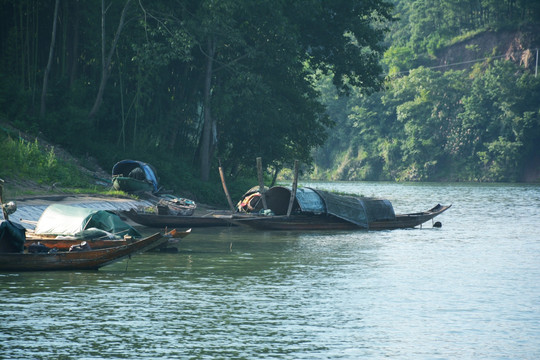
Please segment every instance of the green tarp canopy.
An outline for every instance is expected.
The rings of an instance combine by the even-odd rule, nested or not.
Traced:
[[[104,210],[99,210],[56,204],[48,206],[41,216],[36,226],[35,231],[36,234],[69,235],[78,235],[90,229],[97,229],[102,230],[120,237],[126,235],[130,235],[134,237],[141,237],[141,234],[135,229],[121,220],[119,216],[112,212]]]
[[[384,199],[345,195],[305,187],[297,189],[295,199],[293,205],[293,213],[301,213],[326,214],[334,216],[368,229],[371,222],[389,220],[395,220],[395,215],[393,207],[389,200]],[[269,189],[266,193],[266,199],[268,207],[277,215],[286,215],[292,190],[290,187],[276,186]]]
[[[395,213],[392,205],[390,201],[385,199],[351,196],[336,194],[327,191],[315,190],[325,202],[327,213],[335,216],[355,224],[361,227],[368,228],[370,223],[376,221],[395,220]]]

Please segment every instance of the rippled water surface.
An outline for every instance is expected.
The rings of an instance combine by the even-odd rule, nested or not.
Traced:
[[[267,359],[348,359],[371,358],[452,359],[539,359],[540,352],[540,187],[535,185],[409,184],[376,183],[319,183],[305,185],[391,199],[397,213],[426,210],[438,203],[453,204],[452,208],[437,218],[444,225],[439,229],[431,228],[431,222],[419,229],[372,232],[361,231],[321,232],[257,232],[240,228],[196,229],[183,241],[178,254],[143,254],[94,272],[56,272],[0,273],[0,358],[12,359],[35,358],[94,359],[98,358]]]

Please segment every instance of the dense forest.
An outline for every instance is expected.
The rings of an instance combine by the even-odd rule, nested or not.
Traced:
[[[0,0],[0,121],[58,144],[81,157],[92,155],[107,169],[123,158],[134,158],[154,164],[165,183],[192,188],[218,181],[217,166],[221,164],[231,180],[253,176],[255,157],[262,157],[269,177],[274,178],[297,158],[313,178],[348,180],[413,180],[518,181],[538,179],[540,164],[540,80],[534,73],[539,40],[540,2],[520,0],[336,0],[254,1],[242,0],[110,0]],[[13,136],[0,127],[0,137]]]
[[[538,181],[540,177],[540,77],[536,77],[537,53],[540,42],[540,2],[499,0],[472,1],[440,0],[394,0],[396,20],[385,38],[387,49],[382,60],[386,77],[383,90],[368,95],[355,91],[348,97],[339,96],[328,77],[319,82],[322,99],[332,120],[336,123],[325,144],[315,152],[315,170],[312,177],[337,180],[478,181]]]
[[[1,0],[0,73],[0,100],[2,121],[9,121],[13,126],[45,137],[79,155],[92,154],[107,168],[123,158],[136,158],[153,164],[168,181],[194,182],[195,177],[205,182],[217,177],[217,164],[221,164],[231,179],[253,175],[255,158],[262,157],[269,175],[277,173],[297,159],[306,164],[311,164],[313,148],[324,143],[330,121],[314,84],[314,74],[333,74],[333,84],[342,93],[354,88],[367,90],[380,88],[384,32],[391,20],[391,5],[382,1],[347,0],[343,1],[300,0],[294,1],[204,0],[102,1],[94,0]]]

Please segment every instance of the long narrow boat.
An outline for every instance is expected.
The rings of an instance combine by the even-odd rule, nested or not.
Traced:
[[[227,218],[230,222],[239,225],[246,225],[257,229],[272,230],[348,230],[352,229],[385,230],[416,227],[432,219],[447,210],[450,206],[438,205],[426,211],[406,214],[396,214],[390,201],[385,199],[348,195],[342,195],[306,187],[296,189],[295,196],[291,197],[292,189],[276,185],[265,192],[267,209],[263,209],[261,202],[251,204],[252,212],[238,212]]]
[[[432,219],[448,209],[452,205],[444,206],[439,204],[431,209],[424,212],[405,214],[396,214],[394,219],[384,220],[369,222],[367,226],[362,226],[330,214],[306,214],[266,216],[262,215],[233,215],[229,221],[238,225],[244,225],[261,230],[352,230],[356,229],[379,230],[387,230],[411,228],[421,225]]]
[[[121,260],[134,254],[150,250],[160,246],[168,241],[170,237],[157,233],[143,239],[125,245],[103,249],[79,251],[62,251],[43,253],[0,253],[0,271],[41,271],[64,270],[96,270],[102,267]]]
[[[166,227],[190,227],[188,228],[197,227],[229,226],[232,224],[223,218],[214,216],[217,214],[209,213],[208,216],[193,216],[171,215],[162,215],[139,212],[131,208],[129,211],[124,211],[117,213],[122,217],[128,218],[134,222],[144,226],[157,228]]]
[[[366,226],[362,226],[330,214],[297,214],[288,216],[284,215],[267,216],[261,215],[233,215],[229,221],[238,225],[246,225],[256,229],[267,230],[350,230],[357,229],[380,230],[387,230],[409,228],[413,228],[427,222],[448,209],[452,205],[444,206],[439,204],[431,209],[424,212],[405,214],[396,214],[394,219],[390,219],[370,222]]]
[[[96,270],[106,265],[113,263],[137,253],[157,248],[168,242],[170,238],[174,236],[176,229],[166,234],[157,233],[147,237],[119,246],[93,250],[87,249],[83,246],[73,251],[67,251],[49,250],[45,248],[45,252],[29,252],[25,250],[26,238],[26,229],[19,224],[11,222],[8,217],[9,213],[6,206],[2,203],[3,181],[0,178],[0,203],[2,219],[0,223],[0,271],[34,271],[57,270]],[[124,240],[133,239],[129,234],[130,229],[126,228],[113,217],[104,217],[98,212],[97,220],[89,217],[80,230],[84,230],[89,223],[98,224],[104,219],[108,219],[107,223],[114,229],[119,229],[118,224],[125,233]],[[53,215],[54,221],[49,226],[66,230],[74,224],[65,224],[66,220]],[[62,209],[71,213],[78,211],[67,207]]]
[[[35,230],[26,230],[26,237],[25,244],[27,248],[39,246],[61,250],[68,250],[73,246],[78,246],[82,241],[86,241],[86,246],[92,249],[97,249],[122,246],[130,243],[132,239],[139,239],[143,237],[136,229],[122,221],[117,214],[109,211],[69,206],[58,204],[52,204],[46,209],[35,224]],[[179,239],[189,235],[190,230],[180,231],[175,230],[169,234],[170,240],[159,248],[163,249],[169,245],[174,246],[178,245]]]

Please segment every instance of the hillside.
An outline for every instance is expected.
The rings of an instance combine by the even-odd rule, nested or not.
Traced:
[[[540,176],[540,79],[535,77],[537,34],[530,31],[485,31],[462,37],[436,52],[436,58],[419,56],[414,62],[419,66],[405,71],[399,69],[387,78],[385,89],[370,96],[354,93],[348,97],[337,97],[326,81],[319,85],[330,116],[337,124],[326,144],[315,153],[315,178],[338,180],[456,181],[500,181],[539,182]]]
[[[114,1],[109,4],[79,1],[65,1],[58,7],[51,1],[0,1],[0,115],[27,132],[45,137],[83,159],[89,153],[106,169],[121,159],[132,158],[150,163],[156,167],[165,182],[178,189],[198,188],[194,192],[205,198],[217,198],[215,185],[219,183],[218,167],[219,163],[230,180],[255,176],[254,158],[262,157],[268,173],[277,172],[293,163],[296,158],[307,165],[312,161],[311,150],[325,142],[325,126],[330,124],[310,79],[311,74],[318,71],[326,73],[331,68],[341,74],[334,84],[342,90],[358,85],[367,90],[378,87],[383,33],[391,17],[389,4],[383,1],[352,0],[343,2],[297,1],[290,2],[225,0],[216,2],[205,2],[157,0],[143,4],[136,1]]]
[[[442,49],[437,52],[437,59],[433,61],[443,70],[447,69],[452,70],[459,70],[470,69],[473,64],[482,61],[500,59],[514,62],[520,66],[529,70],[534,73],[536,64],[536,49],[540,47],[540,36],[536,35],[540,33],[540,27],[526,31],[513,31],[503,30],[495,32],[491,31],[484,31],[466,38]]]
[[[539,80],[533,76],[534,49],[539,47],[540,3],[536,1],[480,0],[391,0],[328,2],[311,0],[277,4],[273,1],[244,2],[225,0],[207,9],[208,2],[154,0],[145,6],[133,1],[112,2],[106,10],[88,2],[66,2],[57,9],[52,2],[32,1],[0,3],[0,117],[33,136],[48,140],[60,152],[66,148],[87,168],[99,163],[106,173],[117,161],[130,158],[147,162],[156,167],[165,187],[211,202],[222,201],[218,166],[223,168],[232,192],[243,193],[256,177],[254,159],[261,156],[268,179],[288,171],[298,159],[315,179],[418,181],[529,181],[536,178],[540,138]],[[57,183],[82,184],[93,183],[95,175],[74,176],[56,165],[57,155],[44,147],[46,156],[39,158],[32,139],[29,145],[21,146],[18,160],[24,180],[41,168],[37,183],[47,187]],[[35,160],[41,167],[22,160],[25,152]]]
[[[6,198],[19,198],[25,196],[48,194],[58,194],[84,191],[105,192],[110,190],[110,174],[101,168],[96,159],[90,156],[81,159],[74,156],[59,145],[54,145],[40,136],[33,136],[10,125],[7,121],[0,121],[0,139],[2,143],[1,147],[3,154],[0,164],[2,169],[0,176],[5,182],[4,186]],[[70,173],[70,177],[62,177],[65,173]]]
[[[4,179],[4,200],[14,200],[18,199],[57,195],[64,196],[69,194],[114,197],[125,197],[129,195],[112,189],[111,176],[111,170],[103,167],[99,164],[98,160],[88,154],[77,156],[64,148],[47,140],[42,136],[36,136],[20,130],[3,119],[0,124],[0,179]],[[186,184],[167,180],[176,174],[165,172],[163,168],[157,167],[158,175],[165,175],[160,177],[160,186],[163,191],[194,200],[202,207],[225,207],[227,203],[223,190],[221,182],[212,181],[207,183],[195,182],[190,182]],[[250,178],[228,181],[229,192],[234,199],[238,199],[247,189],[251,188],[256,181]]]

